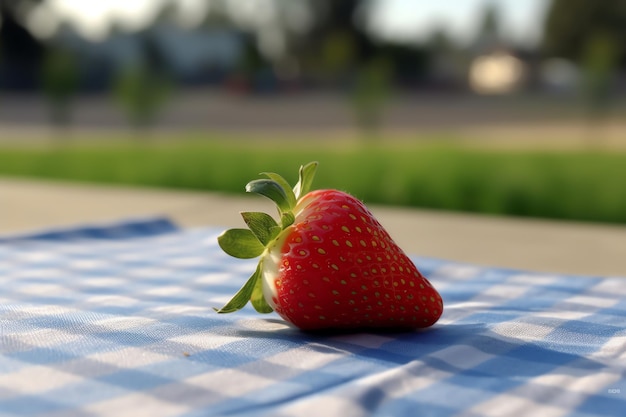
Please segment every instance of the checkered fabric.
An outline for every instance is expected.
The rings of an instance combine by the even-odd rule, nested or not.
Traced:
[[[225,303],[252,273],[256,261],[235,260],[222,253],[216,243],[217,228],[179,230],[166,220],[156,220],[4,238],[0,243],[0,416],[186,416],[455,416],[626,416],[626,278],[550,275],[480,267],[433,259],[413,258],[440,291],[446,306],[442,319],[431,329],[403,333],[307,334],[290,327],[275,315],[257,315],[250,306],[234,314],[218,315],[211,309]]]

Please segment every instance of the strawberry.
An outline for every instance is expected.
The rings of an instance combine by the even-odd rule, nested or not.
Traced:
[[[255,180],[247,184],[246,191],[261,194],[273,200],[278,206],[280,223],[268,214],[245,212],[241,214],[249,229],[229,229],[218,237],[219,246],[228,254],[240,258],[261,257],[256,270],[239,292],[217,313],[227,313],[242,309],[249,300],[258,312],[265,313],[276,311],[283,319],[304,330],[379,328],[418,328],[432,326],[442,314],[443,304],[439,294],[404,252],[397,246],[384,228],[358,199],[339,190],[318,190],[309,192],[317,166],[315,161],[300,168],[299,181],[293,190],[284,178],[274,173],[263,173],[267,178]]]

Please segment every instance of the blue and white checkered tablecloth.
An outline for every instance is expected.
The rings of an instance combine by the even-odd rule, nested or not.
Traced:
[[[414,416],[626,416],[626,278],[614,277],[575,277],[486,268],[426,258],[413,258],[442,294],[447,306],[441,321],[429,330],[401,333],[360,333],[344,335],[308,335],[284,324],[276,315],[258,315],[249,307],[230,315],[217,315],[211,308],[225,303],[253,271],[255,261],[236,260],[222,253],[215,241],[220,230],[213,228],[179,230],[166,220],[159,219],[0,239],[0,416],[186,416]]]

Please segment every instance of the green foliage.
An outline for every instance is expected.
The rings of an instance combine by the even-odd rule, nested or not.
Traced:
[[[595,114],[600,114],[607,109],[610,103],[611,93],[615,71],[618,63],[617,60],[618,49],[617,38],[605,32],[598,32],[591,35],[591,37],[586,41],[583,59],[583,76],[582,89],[583,97],[590,111]]]
[[[261,265],[259,264],[253,274],[226,305],[219,309],[214,309],[219,313],[229,313],[237,311],[243,308],[249,301],[253,300],[252,304],[259,313],[268,313],[273,311],[265,301],[262,295],[262,290],[261,285],[262,281],[261,274]]]
[[[242,259],[250,259],[260,256],[265,247],[263,245],[251,230],[247,229],[230,229],[222,233],[218,238],[218,242],[223,251],[231,256]]]
[[[367,134],[376,134],[380,128],[382,122],[384,109],[391,94],[392,86],[392,68],[389,60],[379,57],[366,64],[359,72],[357,78],[353,98],[353,104],[357,122],[360,128]]]
[[[260,212],[242,212],[241,214],[245,222],[253,234],[264,247],[268,245],[272,240],[276,238],[282,229],[270,215]]]
[[[626,6],[626,0],[611,0],[607,1],[589,0],[552,0],[546,20],[544,31],[543,47],[548,54],[567,58],[580,63],[584,61],[589,41],[599,32],[605,33],[615,39],[617,61],[626,64]]]
[[[155,71],[143,63],[125,69],[119,73],[115,81],[114,92],[118,102],[127,114],[130,122],[135,127],[146,127],[153,123],[158,112],[164,104],[169,96],[172,87],[170,82],[164,74]]]
[[[328,34],[326,39],[322,42],[319,63],[322,67],[326,79],[328,80],[337,77],[345,76],[354,65],[356,52],[355,49],[353,33],[345,29]]]
[[[626,197],[623,181],[626,176],[626,153],[617,151],[536,151],[472,149],[441,140],[428,141],[422,138],[413,142],[369,144],[335,141],[318,141],[313,144],[301,138],[277,143],[239,138],[203,138],[204,140],[178,138],[174,141],[147,143],[131,143],[112,140],[104,142],[85,141],[58,147],[38,147],[0,148],[0,174],[177,188],[243,193],[243,185],[268,168],[275,172],[294,173],[285,179],[293,184],[298,180],[295,174],[297,166],[316,159],[324,167],[316,173],[315,188],[335,188],[347,191],[368,203],[376,203],[495,214],[606,222],[626,223]]]
[[[51,116],[52,122],[58,125],[65,125],[70,123],[71,102],[78,89],[79,77],[77,64],[73,55],[67,51],[59,48],[51,47],[47,52],[42,68],[42,82],[43,90],[47,97],[51,107]]]

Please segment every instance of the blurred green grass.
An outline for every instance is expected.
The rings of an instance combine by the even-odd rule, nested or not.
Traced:
[[[337,188],[347,191],[369,203],[375,203],[494,214],[601,222],[626,223],[626,152],[594,150],[539,150],[474,147],[455,141],[438,138],[370,143],[348,140],[299,138],[275,140],[229,137],[186,137],[177,139],[145,141],[119,140],[77,140],[28,146],[0,145],[0,175],[33,177],[93,182],[243,193],[245,184],[263,171],[277,172],[296,183],[298,166],[312,160],[321,162],[315,183],[316,188]]]

